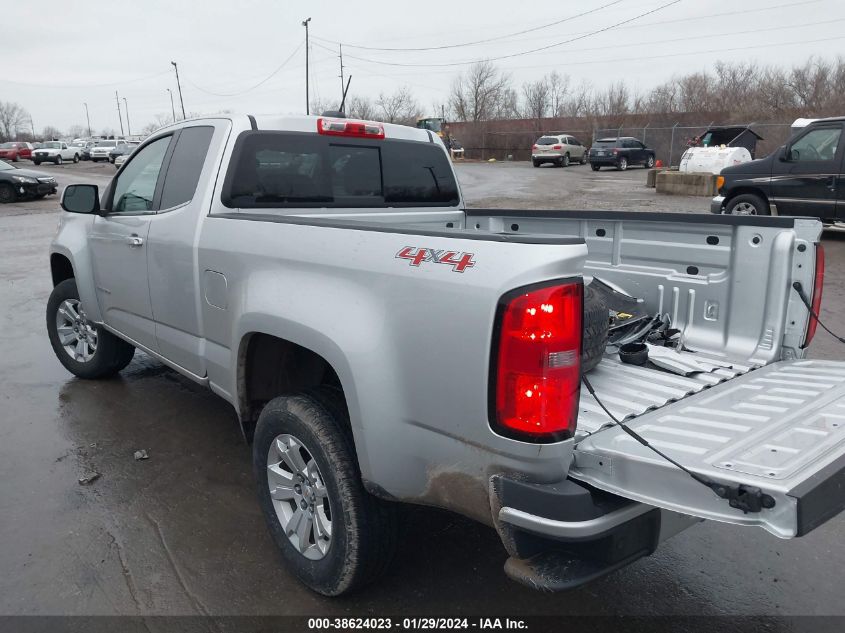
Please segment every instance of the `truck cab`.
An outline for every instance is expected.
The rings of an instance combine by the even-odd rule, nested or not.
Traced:
[[[711,212],[738,215],[778,215],[809,216],[819,218],[827,225],[845,220],[845,188],[844,173],[845,145],[842,141],[845,117],[816,120],[802,128],[784,145],[764,158],[723,169],[717,181],[719,195],[711,202]]]

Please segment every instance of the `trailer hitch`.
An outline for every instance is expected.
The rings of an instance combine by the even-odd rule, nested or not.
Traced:
[[[763,509],[773,508],[776,503],[774,498],[770,495],[766,494],[759,488],[742,484],[736,485],[727,485],[714,482],[708,484],[718,497],[728,500],[730,507],[742,510],[744,514],[760,512]]]

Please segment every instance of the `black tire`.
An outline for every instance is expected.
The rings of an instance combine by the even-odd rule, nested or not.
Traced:
[[[393,557],[398,541],[397,509],[395,505],[372,496],[363,487],[347,418],[346,408],[339,391],[328,387],[321,387],[306,393],[275,398],[266,405],[258,420],[253,443],[253,464],[258,490],[259,502],[272,537],[279,548],[286,565],[303,584],[322,595],[337,596],[349,592],[378,578],[388,567]],[[331,510],[332,534],[329,549],[321,559],[311,560],[302,555],[285,533],[276,511],[268,483],[268,454],[275,439],[282,434],[292,435],[302,443],[313,458],[324,481]]]
[[[568,167],[570,164],[570,157],[568,153],[563,156],[562,163],[561,163],[563,167]]]
[[[618,161],[616,166],[617,170],[621,171],[625,171],[627,169],[628,165],[628,161],[626,157],[620,157]]]
[[[533,160],[532,163],[534,168],[538,168],[540,166],[540,162]]]
[[[19,156],[16,154],[12,160],[12,162],[19,162]]]
[[[596,172],[600,170],[601,166],[597,164],[591,164],[591,169]]]
[[[63,160],[61,156],[59,155],[54,159],[54,163],[57,165],[61,165],[63,162]]]
[[[96,350],[91,359],[85,362],[78,361],[70,356],[60,342],[55,318],[63,301],[70,299],[80,300],[75,279],[71,278],[60,282],[52,291],[47,305],[46,320],[49,339],[55,354],[63,366],[75,376],[86,379],[94,379],[112,376],[126,367],[133,358],[135,348],[130,344],[99,327],[93,327],[97,334]]]
[[[725,205],[725,214],[740,215],[771,215],[769,206],[764,199],[757,195],[753,194],[741,194],[727,201]]]
[[[41,161],[39,160],[33,159],[33,161],[36,166],[41,164]]]
[[[583,165],[587,163],[587,154],[588,153],[584,152],[580,160],[580,164]]]
[[[596,367],[603,357],[607,343],[609,327],[609,315],[608,308],[596,292],[587,285],[584,290],[583,337],[581,364],[581,373],[587,373]]]
[[[74,154],[73,163],[78,163],[80,159],[78,154]]]
[[[655,163],[655,159],[653,155],[649,155],[645,163],[645,168],[649,169],[653,168]]]
[[[11,185],[4,184],[0,184],[0,204],[5,204],[15,202],[17,196],[14,189]]]

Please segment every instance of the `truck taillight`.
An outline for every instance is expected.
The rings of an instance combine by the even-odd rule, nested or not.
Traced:
[[[552,442],[570,438],[574,433],[577,419],[580,388],[580,363],[582,339],[583,283],[579,280],[559,280],[518,289],[504,296],[499,305],[494,332],[494,347],[491,358],[490,421],[495,431],[504,436],[531,442]]]
[[[821,305],[825,272],[824,249],[822,244],[816,244],[816,254],[814,284],[811,304],[813,313],[819,316]],[[811,315],[808,324],[805,341],[802,347],[807,347],[811,342],[816,332],[818,320]]]
[[[317,129],[318,133],[326,135],[366,138],[384,139],[385,135],[384,126],[380,123],[364,121],[359,121],[339,119],[318,118],[317,123]]]

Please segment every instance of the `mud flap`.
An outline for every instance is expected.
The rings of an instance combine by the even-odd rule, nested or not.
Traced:
[[[742,525],[757,525],[782,538],[800,537],[845,509],[845,361],[797,360],[771,364],[629,420],[627,425],[685,467],[718,483],[717,491],[711,490],[629,437],[621,428],[610,426],[594,432],[577,444],[570,477],[626,498],[697,517]]]

